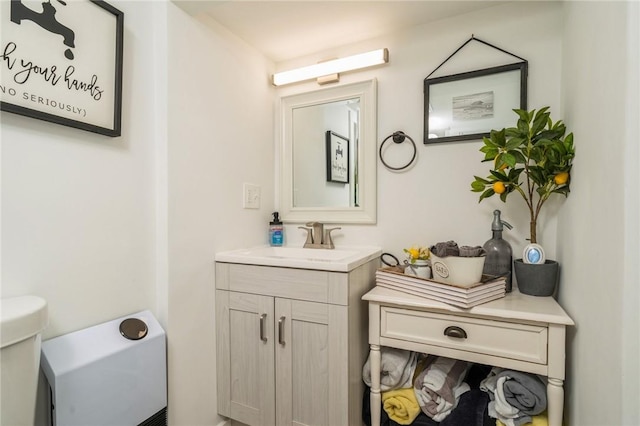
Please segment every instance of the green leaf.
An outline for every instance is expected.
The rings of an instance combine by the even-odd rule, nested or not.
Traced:
[[[479,200],[480,203],[483,199],[488,198],[494,195],[495,193],[493,189],[491,188],[488,189],[480,195]]]
[[[474,176],[475,180],[483,183],[484,184],[489,184],[492,183],[488,180],[482,178],[478,176]]]
[[[500,129],[502,130],[491,130],[490,134],[490,138],[493,144],[498,147],[504,147],[506,143],[505,133],[505,129]]]
[[[540,114],[540,112],[537,113],[531,128],[531,134],[532,136],[537,134],[544,129],[544,128],[547,123],[548,113],[546,114]]]
[[[497,146],[492,139],[485,137],[483,137],[483,143],[486,145],[481,148],[481,149],[487,147],[495,147]]]
[[[523,120],[518,120],[517,125],[518,130],[524,134],[528,134],[529,130],[529,123]]]
[[[565,138],[563,142],[567,152],[568,153],[574,154],[573,141],[573,133],[569,133]]]
[[[508,176],[503,173],[495,170],[492,170],[490,171],[491,175],[495,176],[497,180],[503,181],[503,182],[508,180]]]
[[[558,193],[564,195],[566,196],[567,198],[570,191],[569,185],[565,185],[563,186],[558,188],[552,191],[552,193]]]
[[[515,151],[510,151],[509,153],[514,156],[516,163],[521,163],[523,164],[527,162],[527,160],[523,153],[522,152],[513,150]]]
[[[516,127],[513,127],[505,129],[505,135],[509,138],[520,138],[523,142],[527,140],[528,138],[528,127],[523,133],[523,131]]]
[[[506,203],[506,200],[509,193],[508,191],[503,192],[505,193],[500,194],[500,197],[501,201]]]
[[[519,179],[520,174],[522,173],[524,169],[522,168],[514,168],[509,170],[508,179],[509,182],[517,182]]]
[[[551,114],[547,112],[550,108],[549,106],[545,106],[536,111],[537,110],[532,110],[531,113],[534,114],[534,121],[538,120],[541,116],[544,116],[545,117],[545,121],[550,115]]]
[[[476,180],[471,183],[471,191],[474,192],[481,192],[485,190],[485,188],[486,184],[480,181]]]
[[[514,155],[511,153],[506,153],[502,155],[502,162],[507,164],[510,167],[515,167],[516,163],[516,159]]]
[[[530,120],[529,112],[525,110],[519,109],[513,109],[513,110],[520,118],[520,120],[522,120],[528,123]]]
[[[565,131],[564,127],[561,129],[542,130],[535,138],[536,142],[542,139],[548,139],[550,140],[559,139],[564,135]]]
[[[536,185],[540,186],[544,186],[547,180],[541,168],[537,167],[530,167],[529,170],[529,175],[531,179]]]
[[[506,150],[512,150],[517,148],[524,143],[526,139],[520,137],[514,136],[516,137],[511,137],[507,142],[505,146]]]
[[[497,146],[493,145],[485,145],[479,149],[479,151],[484,153],[493,152],[498,152],[499,150],[499,148]]]
[[[544,187],[538,187],[537,189],[536,187],[536,191],[541,197],[543,196],[547,193],[547,189]]]
[[[529,157],[533,162],[538,163],[542,162],[544,158],[543,151],[541,148],[540,150],[537,146],[532,148],[529,154]]]
[[[498,148],[488,147],[483,147],[480,151],[485,153],[485,156],[483,161],[493,160],[499,153],[500,152]]]

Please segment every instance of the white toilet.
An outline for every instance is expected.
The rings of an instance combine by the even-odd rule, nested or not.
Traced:
[[[41,342],[41,331],[48,325],[48,314],[46,301],[40,297],[32,296],[21,296],[1,299],[0,323],[0,426],[34,425],[36,395],[40,364]]]

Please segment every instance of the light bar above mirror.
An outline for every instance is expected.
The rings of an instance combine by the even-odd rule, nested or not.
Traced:
[[[272,85],[279,86],[309,80],[331,75],[365,68],[388,63],[388,49],[384,48],[347,57],[323,62],[308,66],[272,74]]]

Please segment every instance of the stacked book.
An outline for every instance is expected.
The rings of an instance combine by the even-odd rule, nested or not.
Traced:
[[[446,284],[427,279],[405,274],[394,267],[389,267],[376,270],[376,285],[446,303],[463,308],[468,308],[504,297],[506,292],[506,279],[502,277],[483,276],[480,282],[468,285]]]

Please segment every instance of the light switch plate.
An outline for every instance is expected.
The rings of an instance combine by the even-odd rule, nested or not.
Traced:
[[[243,183],[243,208],[248,209],[256,209],[260,208],[261,188],[260,186],[248,183]]]

